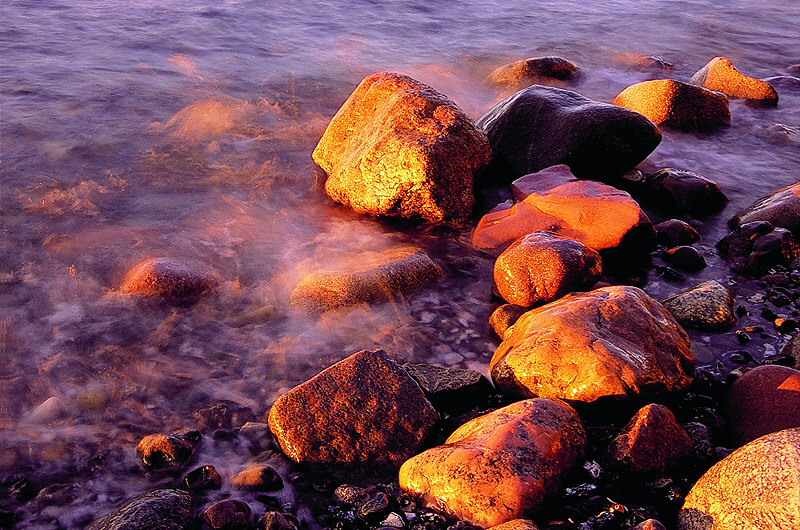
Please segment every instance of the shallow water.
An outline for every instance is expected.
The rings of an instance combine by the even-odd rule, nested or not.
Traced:
[[[727,55],[740,70],[757,78],[779,75],[800,59],[800,5],[791,0],[753,7],[749,1],[730,2],[722,9],[702,1],[586,2],[373,2],[143,1],[74,3],[7,0],[1,4],[0,231],[0,482],[5,487],[23,476],[44,485],[80,475],[83,487],[59,501],[36,500],[22,507],[22,528],[76,527],[128,497],[155,487],[134,470],[132,450],[141,435],[195,427],[197,411],[225,401],[249,408],[259,420],[277,395],[355,350],[380,346],[400,358],[485,370],[497,342],[485,322],[497,302],[491,299],[491,261],[468,248],[469,226],[460,231],[395,225],[350,213],[326,200],[310,154],[331,117],[362,77],[381,69],[406,73],[446,94],[476,119],[507,94],[482,83],[495,67],[527,56],[560,55],[582,66],[585,78],[572,88],[591,98],[608,102],[627,85],[653,77],[630,69],[614,57],[622,53],[655,54],[674,64],[670,77],[684,81],[715,55]],[[662,143],[645,164],[650,167],[672,166],[695,171],[717,181],[732,201],[722,213],[702,221],[700,246],[711,266],[681,285],[664,282],[651,273],[645,290],[660,299],[703,279],[731,275],[712,247],[725,232],[725,220],[759,196],[800,179],[800,149],[767,136],[765,129],[775,123],[800,126],[800,92],[781,90],[777,108],[756,108],[732,100],[733,127],[706,135],[665,131]],[[320,267],[357,261],[359,252],[410,243],[426,248],[449,272],[445,280],[394,304],[357,308],[316,320],[285,310],[288,293],[302,275]],[[126,270],[143,259],[160,254],[199,260],[212,266],[225,281],[217,293],[192,306],[177,307],[134,299],[117,291]],[[720,353],[739,346],[717,336],[694,334],[700,364],[729,366]],[[277,306],[279,316],[236,328],[230,319],[267,305]],[[243,458],[209,445],[206,457],[232,470]],[[757,359],[786,339],[774,335],[749,345]],[[110,455],[87,479],[87,463],[100,455]]]

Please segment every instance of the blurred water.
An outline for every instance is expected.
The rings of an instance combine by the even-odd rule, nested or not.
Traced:
[[[355,350],[380,346],[401,358],[485,369],[496,343],[485,323],[492,309],[490,262],[465,245],[469,233],[394,226],[332,206],[323,195],[310,153],[331,117],[361,78],[380,69],[407,73],[448,95],[476,119],[506,94],[482,83],[488,72],[509,61],[536,55],[561,55],[580,65],[586,74],[577,92],[607,102],[626,86],[649,77],[613,59],[619,53],[655,54],[676,65],[670,76],[684,81],[715,55],[727,55],[740,70],[756,77],[778,75],[800,60],[800,5],[793,1],[752,2],[668,1],[555,2],[401,1],[391,2],[171,1],[86,2],[5,0],[0,7],[0,231],[0,483],[7,485],[21,476],[70,478],[96,454],[115,448],[128,456],[140,436],[195,426],[192,413],[225,400],[247,407],[260,419],[277,395]],[[800,126],[800,93],[782,91],[779,107],[763,110],[732,101],[733,127],[707,135],[668,132],[647,164],[691,169],[719,182],[732,201],[721,215],[704,221],[700,247],[717,266],[712,244],[724,233],[725,219],[760,195],[800,179],[798,146],[771,140],[763,131],[774,123]],[[303,274],[321,266],[357,260],[360,251],[382,249],[401,242],[423,246],[448,269],[446,280],[394,305],[340,312],[335,318],[313,319],[293,314],[242,327],[231,326],[231,318],[269,304],[284,309],[289,291]],[[218,293],[188,308],[134,300],[116,291],[126,270],[144,258],[163,255],[195,259],[212,265],[225,280]],[[123,460],[94,475],[76,499],[91,502],[99,513],[119,499],[121,487],[126,496],[152,488]],[[22,527],[79,527],[87,512],[56,506],[43,511],[32,508]],[[658,298],[681,288],[653,280],[647,289]],[[709,268],[696,279],[719,275],[721,268]]]

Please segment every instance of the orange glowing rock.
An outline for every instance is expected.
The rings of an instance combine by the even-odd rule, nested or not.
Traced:
[[[642,114],[656,124],[687,131],[706,130],[730,125],[731,120],[727,97],[716,92],[694,85],[666,79],[637,83],[626,88],[614,99],[613,104]]]
[[[681,391],[690,384],[694,367],[694,357],[689,347],[689,339],[686,333],[664,307],[638,288],[629,286],[610,286],[579,294],[567,296],[524,314],[509,331],[490,362],[490,371],[496,387],[504,393],[525,397],[539,396],[586,402],[608,397],[619,399],[644,397]]]
[[[489,74],[488,81],[494,84],[509,87],[516,89],[535,84],[546,85],[568,80],[579,73],[579,67],[569,61],[560,57],[538,57],[525,59],[513,62],[498,68]]]
[[[376,73],[364,79],[332,119],[313,154],[314,161],[329,175],[324,188],[332,200],[350,206],[357,212],[425,220],[433,222],[464,219],[470,214],[473,203],[473,174],[489,162],[491,151],[486,137],[454,103],[434,89],[406,76],[392,73]]]
[[[800,238],[800,181],[776,191],[758,200],[751,206],[738,214],[731,220],[730,224],[740,227],[747,223],[758,221],[766,221],[777,227],[784,228],[792,232],[796,238]]]
[[[173,435],[153,434],[141,439],[136,448],[137,458],[144,469],[156,469],[168,467],[178,467],[186,463],[191,456],[193,451],[193,446],[189,443]]]
[[[428,450],[406,461],[400,469],[399,482],[403,490],[422,497],[425,504],[454,517],[486,528],[533,515],[560,491],[562,479],[583,456],[586,442],[584,431],[577,413],[562,401],[544,398],[521,401],[469,421],[453,432],[443,445]]]
[[[151,296],[173,297],[177,298],[195,296],[214,289],[220,284],[220,278],[216,273],[206,266],[199,263],[166,257],[149,258],[135,266],[126,274],[121,286],[121,292]]]
[[[778,95],[774,88],[767,82],[744,75],[735,68],[729,59],[722,57],[715,57],[700,70],[690,79],[690,83],[715,91],[720,92],[730,97],[755,100],[774,105],[778,104]]]
[[[283,480],[276,470],[270,466],[262,464],[254,464],[237,473],[232,477],[231,482],[234,488],[251,491],[273,491],[282,489],[284,486]]]

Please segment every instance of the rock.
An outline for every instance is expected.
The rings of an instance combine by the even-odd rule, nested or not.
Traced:
[[[575,179],[565,166],[557,166],[535,174],[529,175],[515,182],[517,195],[526,192],[530,193],[510,208],[489,213],[480,220],[472,236],[472,244],[475,248],[498,255],[516,240],[532,232],[547,231],[578,241],[595,250],[602,251],[613,249],[646,252],[652,247],[654,232],[651,223],[636,201],[627,193],[600,182]]]
[[[463,219],[470,215],[473,203],[473,174],[490,162],[491,152],[486,137],[452,101],[432,88],[406,76],[385,72],[371,75],[363,80],[333,118],[313,153],[313,159],[329,175],[324,188],[331,200],[350,206],[357,212],[438,222]]]
[[[800,427],[800,371],[788,367],[776,365],[764,365],[755,368],[738,378],[730,388],[727,398],[726,416],[737,443],[743,445],[763,435],[794,427]]]
[[[501,339],[504,338],[507,331],[522,315],[531,308],[510,304],[505,304],[498,307],[492,314],[489,322],[494,331]]]
[[[494,270],[494,281],[498,292],[508,303],[529,307],[535,304],[551,302],[571,292],[584,290],[594,285],[602,275],[602,259],[597,252],[578,241],[558,236],[552,233],[539,231],[527,235],[517,240],[496,259]]]
[[[268,418],[271,430],[287,456],[296,462],[302,462],[338,465],[389,466],[398,465],[415,453],[438,419],[438,415],[414,380],[382,350],[364,351],[356,353],[324,370],[308,381],[279,396],[270,410]]]
[[[251,527],[252,521],[252,511],[248,504],[240,500],[232,499],[224,499],[211,505],[202,512],[202,518],[205,524],[213,530],[230,530],[247,529]]]
[[[705,260],[698,250],[690,246],[679,246],[667,250],[662,254],[662,258],[668,263],[678,269],[686,271],[698,271],[706,267]]]
[[[527,519],[514,519],[491,527],[490,530],[539,530],[539,528],[534,521]]]
[[[465,412],[482,403],[487,399],[491,390],[491,386],[486,378],[478,372],[466,369],[443,367],[426,364],[415,364],[407,363],[402,366],[421,387],[427,398],[438,411],[451,414]]]
[[[382,252],[363,252],[358,255],[358,261],[337,270],[322,270],[309,274],[296,285],[290,295],[290,303],[294,306],[315,313],[321,313],[326,311],[368,302],[389,301],[412,291],[443,276],[444,272],[424,251],[411,247],[396,247]]]
[[[369,496],[367,489],[355,485],[347,484],[339,485],[334,492],[335,498],[341,502],[353,506],[359,506],[368,500]]]
[[[778,101],[778,95],[774,88],[768,83],[745,75],[738,71],[726,57],[715,57],[700,70],[690,79],[690,83],[718,92],[734,98],[742,98],[759,101],[776,105]]]
[[[268,511],[259,521],[257,527],[260,530],[299,530],[301,526],[298,520],[294,515],[286,513],[274,511]]]
[[[643,72],[670,72],[673,68],[673,64],[657,56],[647,56],[642,54],[630,53],[624,53],[613,56],[615,61],[629,66],[633,70]]]
[[[678,529],[684,530],[761,529],[783,529],[800,528],[800,429],[794,428],[763,436],[738,449],[713,466],[697,481],[688,494],[678,516]]]
[[[607,458],[617,468],[627,472],[640,473],[656,472],[661,473],[669,471],[679,465],[692,451],[692,441],[688,434],[678,423],[673,413],[663,405],[651,404],[640,409],[624,427],[619,435],[612,440],[607,449]]]
[[[681,325],[703,330],[729,330],[736,322],[733,305],[734,301],[733,295],[729,289],[715,280],[710,280],[697,285],[687,290],[672,296],[662,301],[664,306]]]
[[[168,298],[183,298],[196,296],[215,289],[220,283],[220,278],[213,270],[200,263],[167,257],[158,257],[144,260],[129,270],[122,282],[121,291],[127,293]]]
[[[671,247],[678,245],[686,245],[691,244],[700,240],[699,233],[690,225],[684,221],[676,219],[669,219],[653,226],[656,232],[656,241],[660,244]]]
[[[245,469],[235,474],[231,479],[231,483],[234,488],[249,491],[275,491],[284,488],[284,483],[281,477],[275,469],[268,465],[262,464],[254,464],[249,466]]]
[[[713,448],[711,436],[708,427],[702,423],[698,422],[688,422],[682,425],[682,426],[691,439],[692,445],[692,452],[694,460],[700,465],[708,461],[712,456],[713,452]]]
[[[662,523],[655,519],[648,519],[634,526],[631,530],[667,530],[665,526]]]
[[[51,396],[33,409],[27,416],[26,420],[35,423],[49,423],[59,418],[64,415],[65,409],[64,405],[60,398],[56,396]]]
[[[421,497],[425,503],[455,518],[486,528],[533,515],[560,492],[562,479],[583,456],[586,440],[580,419],[573,409],[561,401],[544,398],[521,401],[469,421],[453,432],[443,445],[427,450],[404,463],[400,470],[399,480],[402,490]]]
[[[153,434],[143,437],[137,445],[136,452],[140,465],[146,470],[180,467],[188,461],[192,455],[194,448],[192,444],[174,435]]]
[[[89,526],[87,530],[188,530],[193,521],[192,514],[192,496],[187,492],[175,489],[159,489],[136,498],[130,501],[117,510],[101,518]]]
[[[687,131],[704,131],[730,125],[730,113],[726,96],[700,87],[672,80],[663,79],[642,82],[627,87],[614,99],[613,104],[642,114],[658,126],[665,126]]]
[[[800,253],[800,247],[792,233],[783,228],[773,228],[772,224],[766,221],[753,221],[736,228],[716,244],[722,255],[731,260],[733,269],[738,272],[755,276],[761,276],[768,270],[777,265],[788,266]]]
[[[782,349],[780,353],[781,356],[788,356],[794,359],[793,368],[800,369],[800,333],[796,333]]]
[[[800,127],[776,123],[767,127],[764,131],[765,136],[787,145],[794,146],[800,145]]]
[[[184,477],[184,484],[188,490],[197,492],[214,489],[219,489],[221,486],[221,478],[213,465],[204,465],[193,470]]]
[[[694,367],[694,360],[687,335],[665,308],[638,288],[629,286],[609,286],[581,294],[567,296],[555,302],[530,311],[518,320],[492,357],[490,369],[496,388],[510,395],[552,397],[575,401],[592,402],[600,398],[637,398],[677,392],[685,389],[690,383]]]
[[[796,238],[800,237],[800,181],[775,191],[771,194],[761,198],[752,205],[736,215],[729,223],[732,228],[740,227],[745,224],[757,221],[767,221],[775,227],[783,228],[791,231]]]
[[[577,93],[561,89],[534,85],[518,92],[498,104],[476,123],[486,133],[493,151],[492,163],[498,168],[508,171],[514,178],[558,164],[567,164],[576,177],[599,179],[616,178],[642,161],[654,150],[661,140],[661,132],[651,122],[639,114],[585,98]]]
[[[567,60],[560,57],[537,57],[517,61],[498,68],[488,75],[487,80],[494,84],[517,89],[534,84],[543,85],[553,84],[553,82],[568,80],[577,76],[579,72],[579,67]]]
[[[659,206],[689,213],[694,216],[702,216],[719,211],[727,204],[728,199],[716,183],[694,172],[669,168],[663,168],[647,177],[644,181],[645,192],[656,201]]]

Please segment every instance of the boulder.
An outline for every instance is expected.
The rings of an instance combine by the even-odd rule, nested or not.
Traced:
[[[252,511],[249,505],[241,500],[233,499],[225,499],[214,503],[206,508],[202,513],[202,519],[206,526],[213,530],[224,530],[247,529],[251,528],[252,522]]]
[[[534,85],[518,92],[498,104],[476,123],[486,133],[493,151],[492,163],[498,169],[508,173],[514,178],[558,164],[567,164],[577,177],[602,180],[616,177],[631,169],[648,156],[660,142],[661,134],[658,128],[642,115],[607,104],[588,99],[574,92],[555,88]]]
[[[760,276],[775,265],[789,266],[800,253],[800,246],[792,232],[783,228],[774,228],[770,222],[764,221],[753,221],[743,224],[732,231],[715,245],[720,251],[721,255],[731,260],[733,269],[738,272],[751,275]]]
[[[602,259],[597,252],[578,241],[558,236],[549,232],[533,232],[517,240],[496,259],[494,270],[494,281],[498,292],[509,303],[524,306],[551,302],[571,292],[584,290],[594,285],[602,275]]]
[[[733,295],[727,287],[714,280],[710,280],[697,285],[687,290],[672,296],[662,301],[664,306],[681,325],[703,330],[729,330],[736,322],[733,305],[734,301]]]
[[[426,398],[417,383],[383,350],[362,350],[324,370],[311,379],[279,396],[269,411],[268,420],[272,432],[287,456],[296,462],[327,464],[334,466],[392,467],[398,465],[415,453],[438,419],[438,414]]]
[[[140,295],[169,298],[182,298],[195,296],[214,289],[220,284],[220,277],[207,266],[197,262],[167,257],[157,257],[142,261],[127,272],[120,288],[122,292]]]
[[[638,288],[629,286],[609,286],[581,294],[567,296],[524,314],[509,331],[491,359],[490,370],[497,389],[510,395],[552,397],[583,402],[592,402],[601,398],[628,399],[657,396],[684,390],[691,382],[694,366],[694,357],[690,349],[688,336],[666,309]]]
[[[336,270],[321,270],[309,274],[298,283],[290,294],[290,304],[313,313],[318,313],[367,302],[385,302],[412,291],[443,276],[444,272],[424,251],[411,247],[398,247],[380,252],[363,252],[358,254],[356,261]]]
[[[653,472],[664,473],[674,468],[690,455],[692,448],[692,441],[686,431],[678,423],[673,413],[666,407],[656,404],[650,404],[640,409],[622,430],[619,435],[612,440],[607,449],[607,459],[614,466],[623,471],[637,473],[646,473]]]
[[[417,363],[407,363],[402,366],[420,386],[431,404],[439,411],[451,414],[465,412],[485,402],[491,391],[491,386],[486,377],[474,370],[439,366]]]
[[[688,494],[678,516],[678,530],[784,529],[800,528],[800,428],[793,428],[763,436],[738,449],[709,469],[694,485]]]
[[[669,168],[663,168],[647,177],[643,184],[646,193],[658,206],[683,212],[687,212],[694,216],[702,216],[719,211],[727,204],[728,198],[716,183],[694,172]]]
[[[494,211],[482,217],[472,235],[472,244],[475,248],[498,255],[516,240],[532,232],[546,231],[578,241],[595,250],[600,251],[618,248],[646,252],[652,247],[654,232],[649,219],[628,193],[599,182],[575,179],[566,166],[560,165],[516,180],[512,188],[518,202],[508,208]]]
[[[732,218],[729,223],[733,228],[742,226],[747,223],[758,221],[767,221],[775,227],[783,228],[791,231],[796,238],[800,238],[800,181],[776,191],[758,200],[752,205]]]
[[[532,516],[559,492],[563,478],[583,456],[586,442],[585,434],[577,413],[562,401],[544,398],[521,401],[469,421],[453,432],[443,445],[427,450],[404,463],[399,472],[400,487],[405,491],[422,498],[423,502],[455,518],[487,528],[513,520]]]
[[[560,57],[537,57],[516,61],[498,68],[489,74],[487,80],[491,83],[502,86],[517,89],[534,84],[543,85],[549,85],[555,82],[568,80],[577,76],[579,72],[579,67],[567,60]]]
[[[707,89],[722,93],[730,97],[754,100],[776,105],[778,101],[778,94],[769,83],[745,75],[738,71],[727,57],[716,57],[693,75],[689,82]]]
[[[187,492],[175,489],[159,489],[136,498],[130,501],[117,510],[97,520],[89,526],[87,530],[186,530],[190,528],[193,522],[192,511],[192,496]]]
[[[260,530],[299,530],[302,526],[298,519],[293,515],[289,513],[273,511],[268,511],[259,521],[257,527]]]
[[[371,75],[363,80],[332,119],[313,153],[313,159],[328,175],[324,190],[332,200],[349,206],[357,212],[438,222],[463,219],[470,215],[473,203],[473,174],[490,162],[491,152],[486,137],[452,101],[432,88],[404,75],[383,72]]]
[[[523,314],[527,312],[530,308],[511,304],[503,304],[494,311],[490,317],[489,324],[500,338],[504,338],[507,331]]]
[[[687,131],[704,131],[730,125],[730,113],[727,96],[697,86],[672,80],[663,79],[642,82],[627,87],[614,99],[613,104],[642,114],[659,126],[665,126]]]
[[[800,371],[780,365],[764,365],[755,368],[738,378],[730,388],[727,398],[726,416],[736,442],[741,446],[763,435],[794,427],[800,427]]]
[[[656,233],[656,241],[660,244],[670,247],[678,245],[688,245],[700,240],[700,235],[693,227],[684,221],[676,219],[669,219],[653,226]]]
[[[679,246],[668,249],[662,253],[662,258],[669,264],[681,270],[688,271],[698,271],[706,267],[706,262],[704,258],[696,248],[689,246]]]

